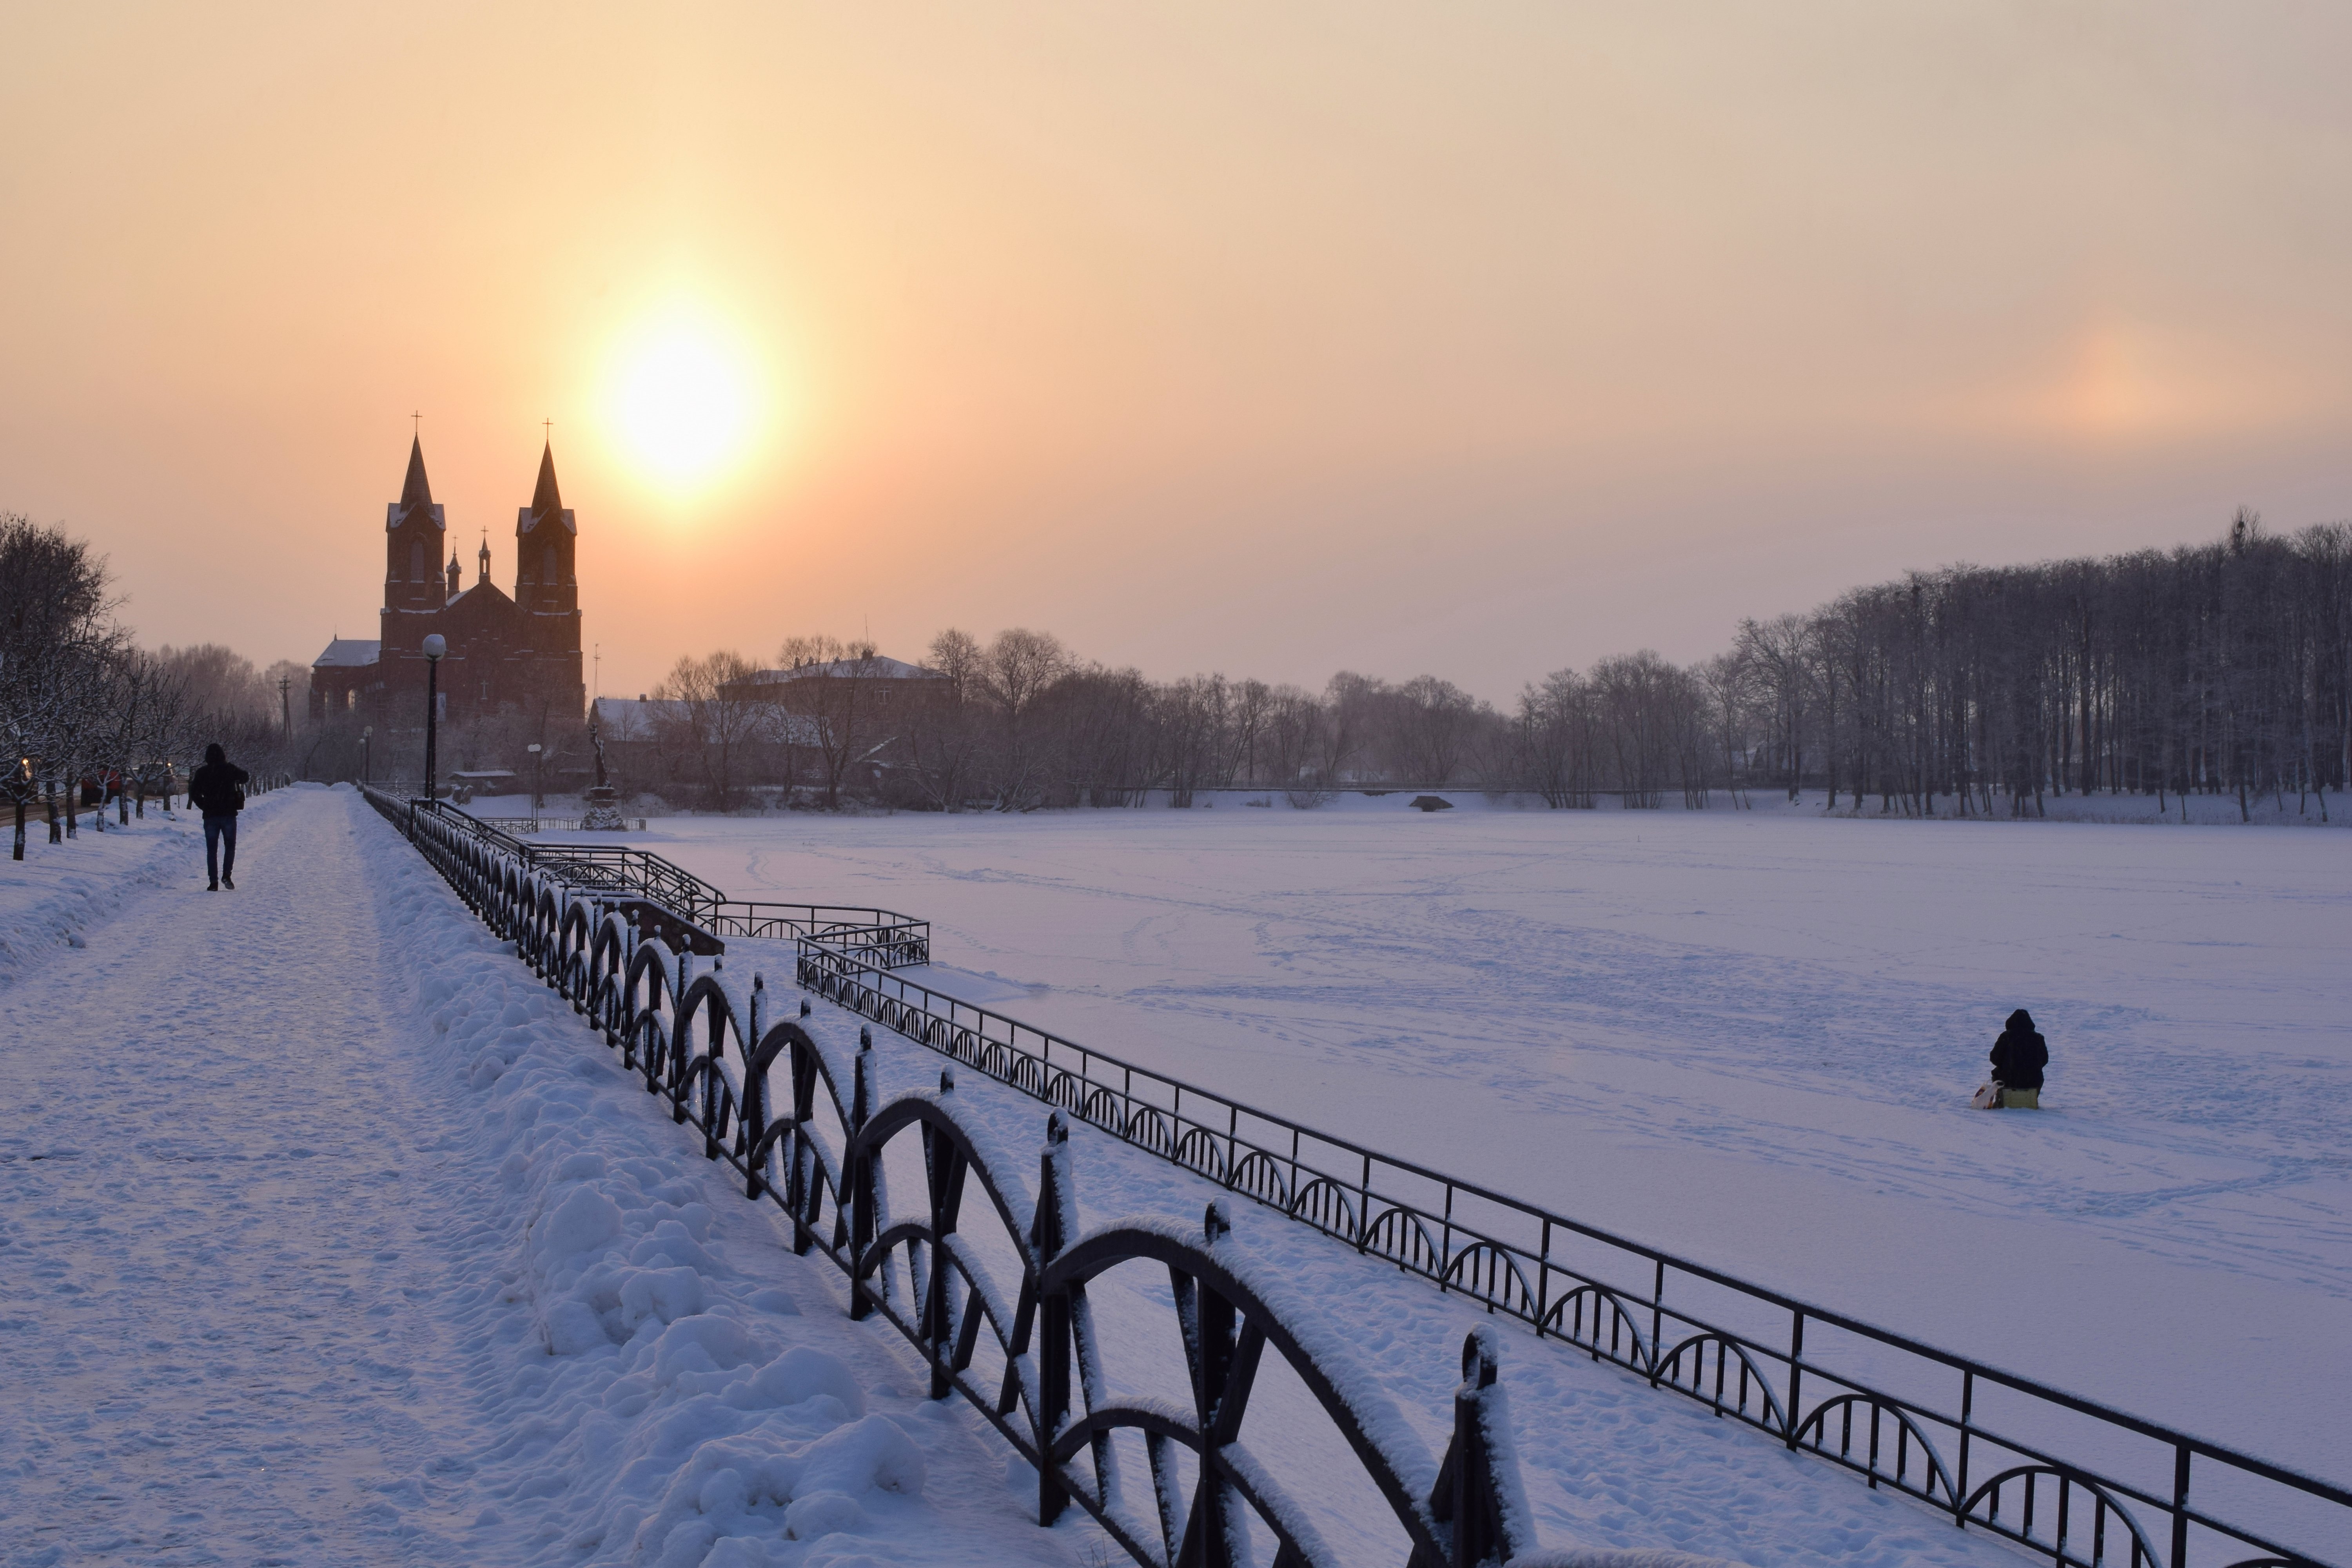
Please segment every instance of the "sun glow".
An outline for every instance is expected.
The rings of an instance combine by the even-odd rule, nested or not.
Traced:
[[[696,488],[715,479],[738,457],[751,434],[757,400],[754,384],[743,353],[723,335],[699,321],[672,321],[662,323],[625,344],[619,357],[613,405],[614,420],[637,465],[671,490]]]

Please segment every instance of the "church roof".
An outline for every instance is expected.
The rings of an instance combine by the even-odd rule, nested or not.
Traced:
[[[543,522],[561,521],[567,528],[577,529],[571,513],[562,507],[551,454],[551,443],[544,446],[532,502],[519,512],[518,534],[529,534]]]
[[[421,437],[413,436],[411,455],[408,460],[401,500],[403,510],[420,504],[430,505],[431,499],[426,473],[421,452]]]
[[[538,475],[531,508],[534,512],[541,515],[562,510],[556,475],[552,463],[551,442],[543,446],[542,459]]]
[[[814,663],[787,668],[758,670],[738,685],[780,685],[808,679],[829,678],[883,679],[942,680],[948,679],[939,671],[877,654],[861,666],[858,660],[847,659]]]
[[[339,637],[331,640],[320,656],[314,661],[313,668],[348,668],[372,665],[380,661],[381,641],[373,639],[343,639]]]
[[[421,452],[421,437],[413,435],[412,446],[400,500],[387,508],[387,530],[394,529],[412,514],[421,512],[430,517],[437,528],[444,525],[444,509],[432,501],[426,472]]]
[[[691,705],[677,700],[598,697],[591,702],[591,720],[598,724],[601,739],[614,743],[651,740],[661,724],[684,724],[691,721]],[[775,713],[762,716],[770,728],[763,738],[790,744],[812,746],[819,742],[822,734],[816,721],[803,716]]]

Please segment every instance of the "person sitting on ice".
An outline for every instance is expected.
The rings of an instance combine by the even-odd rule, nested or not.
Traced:
[[[2000,1091],[1995,1105],[1999,1108],[2038,1109],[2038,1093],[2043,1082],[2043,1069],[2049,1059],[2047,1046],[2026,1009],[2014,1010],[1990,1052],[1993,1079]]]

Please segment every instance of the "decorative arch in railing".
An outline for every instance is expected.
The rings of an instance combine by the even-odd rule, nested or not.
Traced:
[[[1906,1410],[1867,1394],[1851,1394],[1823,1401],[1798,1426],[1794,1446],[1867,1474],[1874,1486],[1883,1481],[1958,1512],[1960,1500],[1952,1475],[1930,1434]],[[1887,1469],[1885,1431],[1893,1429],[1892,1471]],[[1863,1453],[1855,1455],[1857,1414],[1861,1416]],[[1910,1481],[1909,1471],[1916,1462],[1924,1471],[1916,1485]],[[1835,1430],[1835,1451],[1831,1448],[1832,1426]]]
[[[1317,1176],[1301,1187],[1288,1209],[1292,1216],[1352,1246],[1360,1238],[1357,1204],[1358,1191],[1328,1176]]]
[[[1365,1411],[1383,1401],[1362,1387],[1342,1388],[1338,1371],[1310,1351],[1297,1332],[1298,1308],[1277,1308],[1255,1269],[1225,1240],[1233,1228],[1222,1203],[1213,1203],[1196,1238],[1156,1224],[1118,1224],[1079,1238],[1049,1258],[1041,1277],[1041,1381],[1048,1420],[1059,1432],[1047,1455],[1040,1516],[1050,1521],[1066,1499],[1081,1502],[1142,1563],[1225,1563],[1249,1561],[1237,1501],[1261,1521],[1276,1542],[1276,1564],[1337,1562],[1303,1510],[1241,1440],[1263,1353],[1270,1347],[1283,1359],[1339,1433],[1393,1514],[1408,1542],[1412,1568],[1510,1560],[1535,1543],[1496,1389],[1496,1343],[1487,1330],[1474,1331],[1465,1344],[1454,1438],[1443,1465],[1431,1465],[1427,1453],[1397,1453],[1398,1428],[1367,1423]],[[1073,1414],[1067,1363],[1087,1350],[1076,1329],[1087,1283],[1121,1263],[1140,1260],[1165,1266],[1183,1333],[1190,1409],[1142,1400],[1108,1401]],[[1149,1534],[1138,1529],[1118,1489],[1118,1471],[1103,1458],[1109,1435],[1125,1428],[1144,1434],[1154,1507]],[[1185,1499],[1172,1450],[1181,1447],[1194,1456],[1193,1486]],[[1068,1467],[1087,1450],[1096,1455],[1094,1489],[1087,1491]]]
[[[1607,1360],[1646,1374],[1651,1365],[1650,1347],[1642,1325],[1645,1314],[1621,1294],[1599,1285],[1584,1284],[1556,1298],[1540,1321],[1546,1331],[1588,1352],[1596,1360]]]
[[[2051,1553],[2054,1563],[2135,1568],[2159,1568],[2165,1561],[2122,1500],[2105,1487],[2085,1476],[2062,1467],[2036,1464],[2014,1467],[1982,1483],[1968,1499],[1962,1517],[1993,1528],[2017,1541]],[[2039,1521],[2036,1517],[2037,1489],[2046,1492],[2054,1485],[2054,1506],[2045,1499]],[[2014,1506],[2009,1521],[2000,1518],[2005,1492]],[[2110,1521],[2123,1541],[2109,1541]],[[2127,1544],[2127,1557],[2114,1550]]]
[[[1778,1436],[1789,1436],[1789,1417],[1763,1367],[1744,1344],[1733,1337],[1715,1332],[1700,1332],[1685,1339],[1658,1358],[1651,1372],[1654,1383],[1674,1385],[1710,1405],[1716,1415],[1736,1416]],[[1710,1382],[1708,1371],[1711,1353],[1713,1369]]]

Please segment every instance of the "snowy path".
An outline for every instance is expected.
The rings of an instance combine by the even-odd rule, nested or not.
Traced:
[[[248,825],[237,893],[205,894],[198,873],[140,899],[0,996],[0,1560],[13,1564],[608,1561],[824,1563],[1076,1562],[1083,1532],[1036,1531],[972,1421],[916,1397],[911,1360],[841,1313],[837,1286],[779,1247],[770,1221],[721,1184],[577,1025],[347,792],[299,791]],[[617,1294],[605,1323],[551,1355],[548,1321],[596,1275]],[[792,1497],[826,1480],[790,1541]]]

